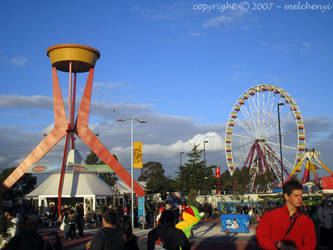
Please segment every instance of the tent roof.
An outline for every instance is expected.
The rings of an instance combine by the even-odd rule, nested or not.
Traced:
[[[86,173],[78,172],[74,171],[74,172],[64,174],[64,181],[63,188],[62,197],[72,197],[97,196],[113,196],[119,194],[119,193],[111,188],[102,180],[94,173]],[[60,178],[60,173],[53,173],[42,183],[35,189],[30,193],[25,196],[29,198],[41,196],[54,197],[58,197],[58,190]]]
[[[114,187],[119,193],[123,194],[127,193],[131,193],[131,189],[124,181],[119,178],[118,179],[116,183],[115,183]]]
[[[130,186],[127,185],[123,180],[118,177],[117,180],[117,181],[114,186],[114,189],[120,193],[120,194],[124,194],[131,193],[131,189]],[[138,182],[139,185],[144,189],[145,189],[145,182]]]

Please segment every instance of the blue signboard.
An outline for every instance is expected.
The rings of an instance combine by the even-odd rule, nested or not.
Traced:
[[[222,232],[232,232],[249,233],[250,229],[250,217],[249,215],[237,214],[224,214],[226,215],[221,215]]]
[[[281,187],[277,187],[272,189],[273,193],[279,193],[283,191]]]
[[[141,224],[145,223],[145,203],[144,196],[140,196],[142,197],[138,197],[138,222]]]

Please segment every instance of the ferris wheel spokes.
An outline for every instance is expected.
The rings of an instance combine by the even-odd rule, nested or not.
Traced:
[[[286,149],[297,150],[297,148],[295,147],[289,146],[282,144],[281,145],[282,147]],[[267,141],[268,143],[272,145],[279,146],[280,144],[269,141]]]
[[[247,110],[246,106],[244,106],[243,109],[244,117],[249,127],[250,128],[251,128],[251,124],[247,121],[252,121],[252,126],[253,124],[252,130],[255,130],[256,126],[254,122],[254,117],[253,113],[251,109],[251,108],[250,106],[250,111]],[[256,135],[254,134],[253,134],[254,136]],[[236,121],[238,121],[237,119]]]
[[[290,172],[293,168],[293,164],[292,164],[287,160],[289,159],[284,158],[283,161],[283,165],[280,160],[281,158],[280,159],[280,154],[271,147],[268,144],[267,146],[268,148],[271,152],[271,154],[279,164],[281,166],[282,164],[282,168],[285,174],[289,176],[289,170],[285,167],[288,167],[290,170]]]
[[[297,129],[296,131],[293,129],[288,130],[283,132],[281,132],[281,136],[284,136],[297,132]],[[275,133],[277,134],[272,134],[272,135],[265,138],[264,138],[265,140],[270,139],[277,138],[279,137],[279,133]]]
[[[242,132],[246,132],[248,134],[252,135],[254,139],[256,137],[255,133],[256,132],[252,130],[249,124],[245,124],[243,123],[247,123],[243,121],[245,120],[241,120],[239,119],[234,122],[239,125],[239,127],[243,129],[244,131]],[[247,125],[249,126],[246,126]]]
[[[237,134],[233,134],[233,136],[239,137],[250,140],[252,141],[249,143],[253,143],[254,139],[255,138],[244,135]]]
[[[255,130],[255,134],[258,134],[258,111],[256,105],[257,107],[256,101],[255,103],[255,99],[249,99],[249,106],[252,119],[253,125],[254,125],[253,128],[254,132]]]

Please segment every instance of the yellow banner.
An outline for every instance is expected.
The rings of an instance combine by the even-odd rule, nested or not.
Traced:
[[[134,165],[133,163],[134,167],[135,168],[140,168],[144,167],[142,165],[142,142],[134,142],[134,160],[133,158]]]

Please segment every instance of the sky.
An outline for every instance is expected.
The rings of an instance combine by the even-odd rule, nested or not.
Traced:
[[[333,38],[333,2],[324,0],[294,1],[290,0],[258,1],[192,1],[188,0],[118,1],[62,1],[30,1],[2,0],[0,4],[0,25],[1,29],[0,50],[1,81],[0,88],[0,169],[17,166],[43,138],[43,133],[47,133],[53,126],[51,65],[45,51],[52,45],[67,43],[84,44],[98,49],[102,54],[95,67],[92,103],[89,125],[111,152],[117,155],[122,165],[128,169],[130,165],[130,123],[118,123],[117,119],[130,118],[145,119],[146,124],[135,123],[134,129],[135,141],[143,141],[143,162],[160,161],[168,176],[175,176],[180,162],[180,152],[184,152],[182,162],[187,162],[188,154],[196,143],[201,150],[205,141],[209,141],[205,145],[207,165],[218,165],[225,171],[227,167],[224,151],[225,129],[231,111],[239,96],[250,88],[259,84],[271,84],[286,90],[298,105],[303,117],[306,133],[306,146],[321,151],[320,159],[331,169],[333,144],[332,78]],[[62,162],[63,140],[40,161],[47,163]],[[58,72],[65,101],[68,94],[68,74]],[[78,74],[78,104],[82,94],[87,74]],[[90,150],[79,140],[77,146],[84,158]],[[322,177],[328,174],[324,171],[318,171]],[[140,171],[134,170],[137,177]]]

